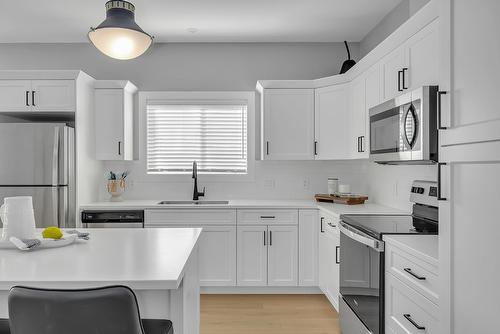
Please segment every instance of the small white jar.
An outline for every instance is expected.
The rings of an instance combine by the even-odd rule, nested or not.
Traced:
[[[338,178],[335,178],[331,177],[333,178],[328,178],[328,193],[329,195],[336,194],[338,191]]]

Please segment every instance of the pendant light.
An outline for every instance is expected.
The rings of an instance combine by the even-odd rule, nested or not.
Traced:
[[[88,34],[88,37],[92,43],[99,51],[112,58],[123,60],[133,59],[143,54],[151,45],[153,41],[153,37],[142,30],[135,21],[135,6],[130,2],[118,0],[114,0],[106,2],[106,18],[100,25],[95,28],[91,28]]]

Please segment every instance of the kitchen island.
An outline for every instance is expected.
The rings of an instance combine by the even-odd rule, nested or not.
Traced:
[[[175,334],[199,334],[199,282],[197,266],[198,243],[202,228],[159,228],[156,229],[81,229],[90,233],[90,241],[78,240],[73,244],[62,248],[40,249],[29,251],[22,251],[15,249],[0,249],[0,318],[8,318],[7,299],[10,287],[17,285],[44,288],[72,289],[118,285],[127,285],[136,293],[142,318],[160,318],[172,320]]]

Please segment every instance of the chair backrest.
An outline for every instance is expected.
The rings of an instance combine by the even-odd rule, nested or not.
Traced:
[[[144,334],[141,322],[136,296],[130,288],[123,286],[112,286],[103,288],[72,290],[61,290],[41,289],[22,287],[12,287],[8,299],[10,326],[12,334]]]

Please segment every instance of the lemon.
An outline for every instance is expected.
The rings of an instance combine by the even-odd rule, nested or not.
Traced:
[[[61,230],[58,227],[52,226],[45,228],[42,233],[42,236],[45,238],[59,239],[62,238],[63,234]]]

